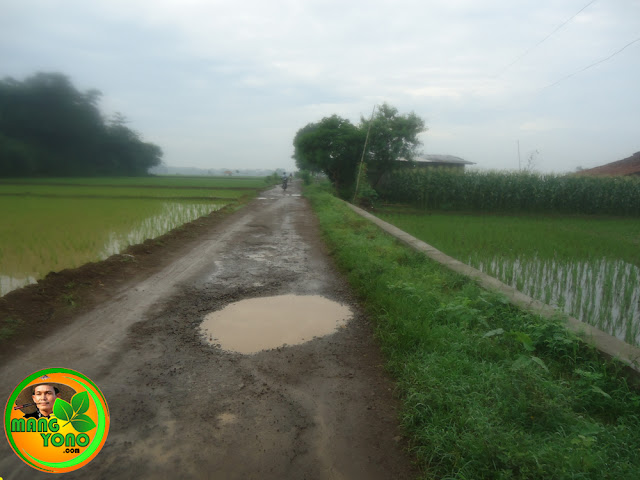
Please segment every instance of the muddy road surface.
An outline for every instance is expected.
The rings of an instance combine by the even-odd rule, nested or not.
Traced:
[[[8,358],[0,365],[0,397],[6,399],[21,380],[38,369],[64,366],[84,373],[98,385],[108,401],[112,423],[105,446],[93,461],[75,472],[64,474],[64,478],[157,479],[402,479],[416,476],[400,437],[393,386],[383,371],[381,357],[369,324],[342,277],[337,273],[324,249],[314,215],[295,184],[284,193],[279,187],[267,192],[214,227],[204,229],[190,249],[147,278],[130,283],[103,302]],[[279,321],[273,321],[273,312],[258,313],[272,328],[248,328],[246,337],[265,337],[264,350],[248,354],[226,349],[213,327],[206,335],[200,328],[204,318],[244,300],[283,296]],[[278,343],[278,335],[294,330],[293,323],[306,320],[289,302],[291,295],[321,297],[351,310],[352,319],[336,323],[326,336],[300,328],[300,343],[290,339]],[[9,479],[52,478],[25,465],[3,440],[0,452],[0,478]],[[324,309],[323,304],[312,304],[307,311]]]

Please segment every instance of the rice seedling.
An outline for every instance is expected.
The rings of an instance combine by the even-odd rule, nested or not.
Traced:
[[[132,198],[185,199],[210,200],[235,201],[248,194],[248,190],[242,190],[203,188],[173,188],[169,187],[155,188],[149,188],[142,186],[123,187],[119,186],[55,185],[34,185],[30,184],[20,185],[12,185],[0,184],[0,196],[28,196],[70,198]],[[256,190],[249,190],[252,194]]]
[[[565,262],[554,260],[543,260],[536,258],[496,258],[486,263],[470,256],[467,263],[533,297],[560,308],[564,312],[632,344],[640,345],[640,269],[623,261],[613,261],[604,259],[581,262]],[[510,276],[503,273],[511,268],[515,273]]]
[[[378,212],[381,217],[426,242],[535,298],[558,307],[568,314],[633,344],[640,344],[640,253],[637,247],[640,237],[640,224],[634,219],[552,216],[531,216],[433,214],[427,215],[403,214],[396,208],[392,213]]]
[[[121,251],[129,245],[143,242],[147,238],[154,238],[182,224],[221,208],[225,204],[215,203],[192,204],[181,202],[167,202],[154,200],[92,199],[79,200],[63,198],[55,199],[0,197],[0,209],[4,209],[3,223],[0,227],[0,243],[3,253],[0,263],[0,295],[36,280],[53,271],[76,267],[88,262],[100,260]]]
[[[0,209],[3,221],[0,225],[0,295],[37,280],[52,271],[76,267],[88,262],[100,260],[119,252],[127,247],[161,235],[170,230],[232,203],[238,205],[256,195],[258,190],[265,187],[264,179],[158,178],[79,179],[33,179],[3,180],[0,184]]]

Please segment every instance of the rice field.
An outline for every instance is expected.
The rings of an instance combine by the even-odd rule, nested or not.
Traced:
[[[87,179],[65,179],[9,180],[0,182],[0,209],[2,220],[0,224],[0,296],[44,277],[47,273],[80,266],[85,263],[104,259],[146,239],[157,237],[183,224],[222,208],[229,204],[238,204],[254,196],[265,185],[264,178],[210,178],[153,177],[149,178]]]
[[[422,214],[387,210],[377,213],[380,217],[452,256],[492,276],[532,297],[559,308],[564,312],[632,344],[640,345],[640,221],[626,218],[559,216],[533,216],[439,214]]]
[[[381,346],[386,368],[396,383],[395,392],[400,401],[399,418],[423,478],[462,479],[640,479],[640,417],[638,413],[640,399],[635,384],[619,363],[609,361],[583,343],[556,318],[547,319],[508,304],[501,297],[481,289],[473,282],[400,243],[329,195],[325,187],[313,185],[307,192],[334,260],[362,302]],[[538,250],[546,255],[555,250],[577,257],[588,256],[590,250],[600,254],[611,246],[624,263],[631,263],[637,255],[637,225],[613,221],[573,218],[436,215],[395,215],[387,211],[384,217],[459,259],[465,251],[491,256],[512,250],[511,255],[525,257]],[[628,234],[616,245],[611,231]],[[564,240],[583,237],[589,240],[568,245]]]
[[[81,178],[70,177],[60,178],[26,178],[6,179],[0,180],[0,185],[28,185],[97,186],[138,187],[150,187],[159,188],[164,187],[179,188],[183,187],[188,188],[200,187],[207,189],[221,188],[226,189],[233,188],[260,189],[265,185],[264,177],[239,177],[173,176],[165,176],[139,177],[103,177]]]

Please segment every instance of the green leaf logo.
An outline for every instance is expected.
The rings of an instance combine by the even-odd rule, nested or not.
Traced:
[[[88,410],[89,406],[89,397],[87,391],[81,392],[74,395],[71,400],[71,405],[76,415],[84,414]]]
[[[90,417],[85,414],[89,407],[89,394],[86,391],[75,394],[71,399],[71,404],[60,398],[57,398],[54,404],[53,412],[56,417],[62,421],[67,422],[62,425],[63,427],[70,423],[75,430],[81,433],[87,432],[96,427],[95,423]]]

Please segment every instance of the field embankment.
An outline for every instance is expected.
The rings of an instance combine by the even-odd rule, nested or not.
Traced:
[[[502,298],[483,290],[467,278],[449,271],[402,245],[352,212],[329,194],[312,189],[309,195],[334,258],[360,296],[376,326],[376,332],[387,359],[387,367],[398,382],[398,392],[403,402],[402,422],[426,478],[471,478],[636,479],[640,474],[640,457],[635,446],[640,444],[640,395],[627,382],[619,364],[604,361],[594,349],[582,343],[566,329],[562,319],[550,321],[515,308]]]

